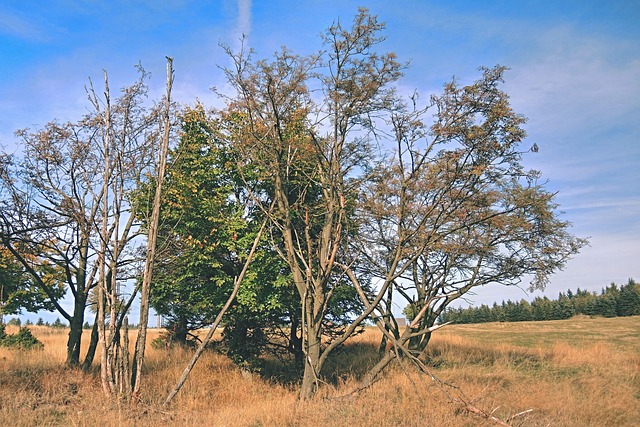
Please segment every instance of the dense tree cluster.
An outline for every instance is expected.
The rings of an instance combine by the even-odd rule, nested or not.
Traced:
[[[67,365],[80,365],[80,346],[86,306],[94,305],[96,320],[84,367],[90,367],[95,351],[100,355],[104,393],[132,398],[139,395],[149,304],[167,319],[170,339],[185,344],[193,329],[212,326],[167,401],[175,395],[219,324],[224,327],[226,353],[241,365],[253,367],[266,351],[289,358],[301,381],[300,397],[310,399],[325,380],[329,356],[370,319],[383,331],[379,360],[362,384],[371,384],[391,361],[401,356],[421,367],[437,320],[451,303],[478,286],[493,284],[516,285],[530,275],[532,289],[543,289],[552,274],[586,243],[569,232],[570,224],[561,219],[553,195],[539,182],[540,172],[526,169],[521,160],[532,151],[523,146],[525,119],[511,108],[508,95],[501,90],[506,67],[481,68],[479,80],[465,85],[453,80],[425,103],[415,94],[401,97],[396,90],[405,67],[392,52],[382,52],[384,25],[362,8],[348,27],[337,21],[322,34],[320,53],[302,57],[284,48],[269,59],[257,59],[255,51],[225,49],[230,59],[222,109],[210,110],[199,104],[184,108],[171,103],[172,60],[168,58],[167,95],[152,108],[145,104],[147,75],[142,70],[140,80],[111,98],[106,72],[103,96],[89,85],[90,112],[77,123],[50,123],[41,131],[21,131],[25,156],[0,155],[0,240],[18,269],[70,325]],[[129,358],[127,311],[140,295],[140,320],[133,360]],[[408,329],[400,326],[391,308],[408,305],[413,317]],[[58,303],[64,290],[73,297],[73,312],[68,312]]]
[[[450,308],[444,311],[440,318],[440,322],[467,323],[507,322],[553,320],[568,319],[575,315],[599,316],[608,317],[640,315],[640,285],[631,278],[627,284],[619,286],[614,283],[602,289],[600,294],[578,289],[574,292],[560,293],[557,299],[551,300],[546,297],[536,297],[533,301],[529,302],[523,299],[518,302],[507,301],[500,304],[495,303],[490,307],[483,304],[478,307],[460,308]]]

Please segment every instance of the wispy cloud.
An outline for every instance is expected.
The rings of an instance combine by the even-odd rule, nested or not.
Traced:
[[[47,34],[40,26],[36,25],[18,14],[10,12],[6,10],[0,10],[0,33],[13,37],[33,42],[40,42],[49,40]]]
[[[640,56],[636,47],[625,43],[617,43],[613,40],[578,33],[567,26],[548,30],[538,34],[529,41],[530,47],[528,54],[515,64],[508,78],[508,87],[515,101],[527,110],[533,124],[573,131],[587,125],[596,126],[609,125],[626,121],[626,115],[640,108]]]
[[[236,43],[240,43],[239,40],[245,38],[245,43],[247,43],[250,36],[251,30],[251,16],[252,0],[238,0],[238,12],[236,32],[236,40],[238,40]]]

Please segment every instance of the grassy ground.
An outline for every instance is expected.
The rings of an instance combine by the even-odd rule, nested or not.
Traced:
[[[593,319],[581,317],[560,321],[450,326],[438,331],[431,344],[430,369],[436,377],[456,387],[444,386],[443,390],[431,379],[419,374],[408,365],[396,365],[387,371],[382,380],[369,389],[347,398],[342,397],[356,386],[358,376],[374,362],[379,334],[373,329],[353,340],[347,348],[332,361],[337,373],[331,383],[322,388],[319,398],[309,402],[298,402],[295,385],[287,385],[277,380],[281,375],[276,368],[269,371],[270,378],[246,377],[223,356],[211,352],[204,354],[187,383],[170,408],[162,409],[161,403],[192,354],[182,349],[160,350],[149,348],[141,402],[135,407],[110,401],[102,393],[97,373],[84,374],[61,369],[65,354],[66,332],[33,326],[33,332],[45,345],[45,350],[28,352],[0,349],[0,426],[131,426],[162,425],[193,426],[345,426],[350,425],[383,426],[473,426],[494,424],[465,410],[447,397],[462,398],[479,408],[504,420],[517,413],[532,410],[509,421],[513,426],[636,426],[640,417],[640,318]]]

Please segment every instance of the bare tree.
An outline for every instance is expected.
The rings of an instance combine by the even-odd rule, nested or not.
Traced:
[[[120,329],[127,311],[135,298],[135,289],[126,297],[122,291],[135,276],[135,264],[141,258],[135,252],[135,238],[141,231],[135,220],[136,202],[129,197],[152,167],[153,141],[157,140],[157,110],[144,108],[147,74],[140,68],[140,79],[125,89],[115,101],[111,99],[105,72],[105,96],[98,96],[91,83],[86,90],[93,108],[80,122],[61,124],[52,121],[42,130],[31,133],[26,130],[17,132],[23,141],[23,158],[19,161],[5,156],[3,164],[0,237],[4,246],[19,259],[37,286],[46,292],[52,303],[70,325],[66,365],[74,366],[80,365],[80,348],[85,308],[94,302],[98,312],[87,356],[83,364],[84,369],[91,367],[99,336],[103,358],[113,354],[120,342]],[[68,313],[60,302],[66,287],[73,299],[73,313]],[[113,358],[104,366],[114,367]],[[93,289],[98,290],[94,296],[89,295]],[[104,329],[108,319],[109,330]]]
[[[143,233],[136,219],[139,215],[138,200],[131,195],[137,191],[154,168],[153,153],[158,138],[157,125],[160,110],[153,108],[149,111],[142,106],[146,92],[144,81],[146,74],[141,69],[141,79],[134,85],[124,88],[122,96],[112,105],[107,72],[104,73],[105,97],[99,97],[92,85],[88,88],[89,97],[96,113],[102,144],[101,150],[103,164],[101,193],[95,196],[96,202],[101,204],[101,220],[95,225],[99,232],[98,244],[95,250],[97,255],[98,275],[96,299],[97,311],[96,321],[101,359],[101,377],[103,388],[108,395],[117,394],[126,398],[130,397],[130,384],[127,313],[139,290],[138,284],[127,296],[124,291],[127,283],[135,280],[138,273],[137,266],[141,260],[135,249],[134,240]]]
[[[66,364],[72,367],[80,364],[80,348],[84,313],[90,291],[95,285],[96,269],[92,241],[96,237],[94,224],[99,208],[94,202],[91,192],[99,192],[100,181],[98,159],[92,147],[96,139],[95,130],[89,116],[78,123],[60,124],[52,121],[42,130],[33,133],[23,130],[17,133],[23,140],[24,158],[20,161],[14,159],[3,175],[3,194],[0,211],[2,244],[22,263],[36,285],[46,293],[58,312],[69,322],[70,330],[67,346]],[[73,310],[70,314],[60,303],[61,296],[57,289],[62,287],[68,289],[73,298]],[[56,272],[46,278],[39,273],[39,266],[48,265]]]

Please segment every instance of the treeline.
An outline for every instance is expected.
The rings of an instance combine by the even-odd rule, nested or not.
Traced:
[[[579,289],[579,287],[574,294],[570,289],[566,294],[560,291],[558,299],[552,300],[546,297],[536,297],[531,303],[523,299],[518,302],[508,300],[500,305],[494,303],[492,307],[483,304],[478,307],[460,308],[449,308],[442,313],[440,321],[466,324],[474,323],[555,320],[567,319],[577,315],[599,316],[608,317],[640,315],[640,285],[632,279],[625,285],[619,286],[614,283],[602,289],[600,294]]]

